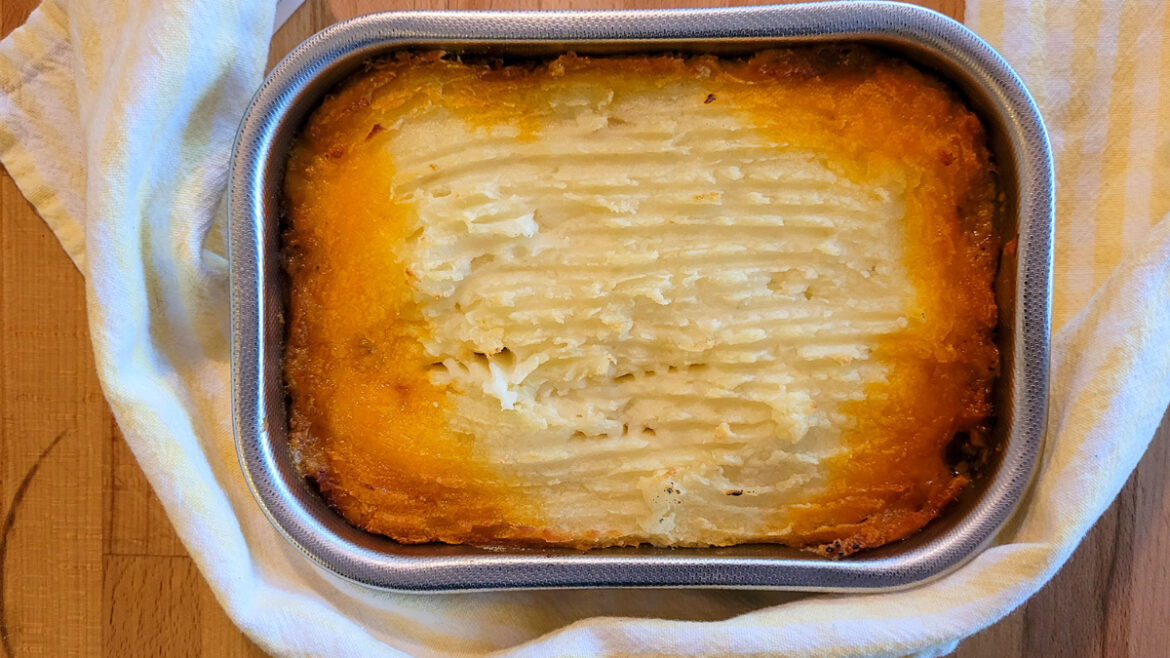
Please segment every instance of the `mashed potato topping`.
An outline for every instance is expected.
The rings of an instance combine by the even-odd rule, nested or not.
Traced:
[[[996,315],[991,289],[996,243],[990,227],[995,188],[981,124],[944,85],[901,61],[859,48],[821,48],[765,52],[748,60],[669,56],[592,59],[572,56],[535,64],[467,63],[432,53],[376,62],[339,88],[311,117],[291,156],[287,178],[287,262],[292,281],[286,373],[291,395],[291,436],[299,467],[352,523],[406,541],[558,543],[572,545],[720,545],[756,541],[820,547],[836,555],[902,538],[931,520],[969,480],[945,458],[955,435],[979,438],[986,428],[997,355],[991,339]]]

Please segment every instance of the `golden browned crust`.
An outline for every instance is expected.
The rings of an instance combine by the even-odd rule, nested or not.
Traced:
[[[374,62],[342,85],[312,114],[293,150],[285,185],[289,226],[285,235],[286,267],[291,279],[285,374],[290,396],[290,440],[301,471],[352,524],[407,542],[566,544],[581,547],[631,543],[601,528],[572,536],[550,532],[539,504],[500,486],[497,472],[474,459],[468,439],[445,430],[446,392],[430,383],[420,337],[428,330],[411,291],[411,272],[391,258],[408,231],[410,210],[394,203],[389,171],[360,166],[364,155],[377,148],[396,115],[417,102],[439,102],[484,125],[512,122],[526,135],[540,132],[539,97],[543,82],[580,71],[612,76],[614,84],[634,87],[674,76],[702,80],[711,90],[701,102],[718,102],[730,94],[761,131],[794,148],[834,154],[844,175],[862,180],[874,169],[898,167],[915,181],[906,209],[906,263],[923,317],[946,317],[885,338],[877,356],[891,367],[889,381],[867,385],[865,398],[843,410],[856,420],[844,439],[850,450],[832,463],[828,489],[796,509],[776,510],[777,523],[792,526],[784,535],[764,538],[837,556],[904,538],[935,518],[969,482],[970,474],[948,462],[946,452],[955,436],[970,437],[969,445],[982,446],[992,412],[990,391],[997,375],[998,353],[993,341],[997,314],[992,287],[999,245],[991,223],[997,193],[983,126],[952,90],[933,77],[898,59],[860,47],[819,47],[769,51],[745,60],[668,56],[591,59],[569,55],[546,62],[507,65],[496,62],[467,64],[433,53]]]

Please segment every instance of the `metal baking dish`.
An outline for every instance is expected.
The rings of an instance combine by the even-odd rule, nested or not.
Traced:
[[[915,584],[952,570],[989,542],[1017,505],[1031,478],[1045,427],[1048,372],[1053,186],[1050,148],[1039,112],[1020,80],[998,54],[965,27],[932,11],[897,3],[846,2],[724,9],[587,12],[399,12],[367,15],[328,28],[303,43],[272,70],[242,120],[233,155],[229,191],[234,435],[243,472],[260,506],[283,535],[316,563],[349,580],[403,592],[574,587],[707,587],[845,591],[889,590]],[[542,56],[568,51],[597,54],[654,51],[745,53],[771,46],[820,41],[861,41],[895,52],[941,74],[959,88],[990,128],[1006,200],[1000,228],[1006,240],[1018,234],[1018,259],[1005,258],[1001,273],[1003,374],[997,393],[999,450],[985,476],[969,487],[960,500],[921,532],[904,541],[837,561],[783,546],[751,545],[712,549],[494,549],[440,545],[406,546],[349,526],[299,477],[290,460],[281,365],[283,334],[282,274],[278,263],[280,190],[288,145],[307,114],[335,83],[373,56],[404,48],[442,49],[471,54]]]

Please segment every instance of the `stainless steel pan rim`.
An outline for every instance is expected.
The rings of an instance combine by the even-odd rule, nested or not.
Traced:
[[[280,62],[261,86],[242,120],[232,157],[229,186],[233,415],[236,445],[243,473],[260,507],[284,537],[322,567],[346,579],[373,587],[404,591],[456,591],[519,588],[608,587],[718,587],[842,592],[894,590],[937,578],[962,564],[993,538],[1018,504],[1033,474],[1046,423],[1053,217],[1053,183],[1050,147],[1039,112],[1021,81],[999,55],[965,27],[935,12],[896,2],[842,2],[742,8],[589,12],[392,12],[363,16],[332,26],[307,40]],[[914,538],[839,561],[779,546],[743,546],[707,549],[494,549],[437,545],[405,546],[349,526],[296,474],[289,459],[280,361],[283,337],[282,275],[278,264],[280,184],[287,145],[309,109],[342,76],[376,53],[404,47],[443,48],[471,52],[532,54],[661,50],[742,51],[798,41],[862,41],[898,51],[952,79],[991,125],[1005,188],[1010,188],[1007,229],[1018,231],[1018,266],[1015,273],[1014,315],[1001,345],[1005,358],[1000,422],[1004,443],[995,472],[960,504]]]

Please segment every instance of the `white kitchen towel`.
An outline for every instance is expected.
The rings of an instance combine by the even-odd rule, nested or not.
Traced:
[[[227,281],[224,240],[226,166],[238,119],[262,75],[275,14],[273,1],[155,0],[49,0],[0,45],[0,159],[87,277],[89,315],[99,375],[118,423],[189,551],[232,618],[264,648],[282,655],[366,656],[511,650],[515,655],[646,654],[937,655],[1011,611],[1053,575],[1118,491],[1141,456],[1170,399],[1170,175],[1170,29],[1162,2],[968,2],[969,22],[1003,51],[1036,93],[1053,133],[1058,177],[1056,307],[1051,418],[1045,451],[1031,500],[997,542],[965,567],[934,583],[898,593],[830,596],[756,592],[617,590],[421,595],[377,593],[339,580],[314,568],[273,530],[250,497],[236,462],[230,425]]]

